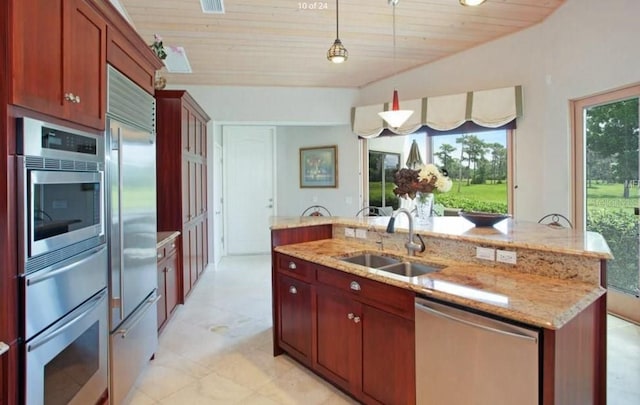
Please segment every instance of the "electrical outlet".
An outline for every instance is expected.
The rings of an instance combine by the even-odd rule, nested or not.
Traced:
[[[365,239],[367,238],[367,230],[365,229],[357,229],[356,228],[355,233],[356,238]]]
[[[491,248],[480,247],[476,247],[476,258],[486,260],[494,261],[495,259],[495,249]]]
[[[516,264],[517,260],[517,256],[515,251],[500,250],[496,250],[496,261],[511,264]]]
[[[356,235],[354,228],[345,228],[345,236],[348,237],[355,237]]]

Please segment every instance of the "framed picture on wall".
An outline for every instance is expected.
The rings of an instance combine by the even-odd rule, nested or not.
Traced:
[[[337,153],[337,145],[325,146],[318,147],[300,148],[300,188],[336,188],[338,176]]]

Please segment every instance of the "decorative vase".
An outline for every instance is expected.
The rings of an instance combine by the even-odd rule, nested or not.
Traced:
[[[166,79],[161,74],[160,70],[157,70],[155,73],[154,88],[157,90],[161,90],[165,88],[167,82]]]
[[[419,193],[415,198],[417,214],[418,222],[424,224],[430,223],[432,217],[433,209],[434,197],[433,193]]]

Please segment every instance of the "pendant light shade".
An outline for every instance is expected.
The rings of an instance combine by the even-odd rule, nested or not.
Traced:
[[[397,128],[403,125],[414,112],[411,110],[400,110],[398,92],[394,88],[392,106],[390,110],[377,113],[391,128]],[[399,0],[387,0],[393,7],[393,56],[394,70],[395,72],[396,56],[396,40],[395,17],[395,8]]]
[[[409,117],[413,114],[413,110],[400,110],[399,107],[398,94],[397,90],[394,90],[393,95],[393,99],[392,106],[391,110],[385,111],[378,113],[378,114],[383,120],[387,122],[389,126],[393,128],[397,128],[406,122]]]
[[[480,5],[486,1],[487,0],[459,0],[461,5],[466,6],[476,6]]]
[[[327,59],[333,63],[342,63],[348,59],[348,51],[343,45],[339,37],[339,19],[338,0],[336,0],[336,38],[333,44],[327,52]]]
[[[328,49],[327,56],[328,60],[332,62],[337,64],[342,63],[347,60],[348,56],[348,51],[343,45],[340,39],[336,38],[333,45]]]

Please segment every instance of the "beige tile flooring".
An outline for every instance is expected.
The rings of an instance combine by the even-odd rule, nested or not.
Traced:
[[[126,403],[132,405],[165,404],[184,405],[235,404],[302,404],[306,405],[325,404],[356,404],[351,399],[284,355],[273,358],[272,351],[270,276],[270,255],[224,257],[217,269],[208,268],[184,306],[180,306],[160,337],[159,346],[155,358],[138,380]],[[609,332],[608,383],[610,405],[640,404],[640,327],[609,316],[608,328]]]

